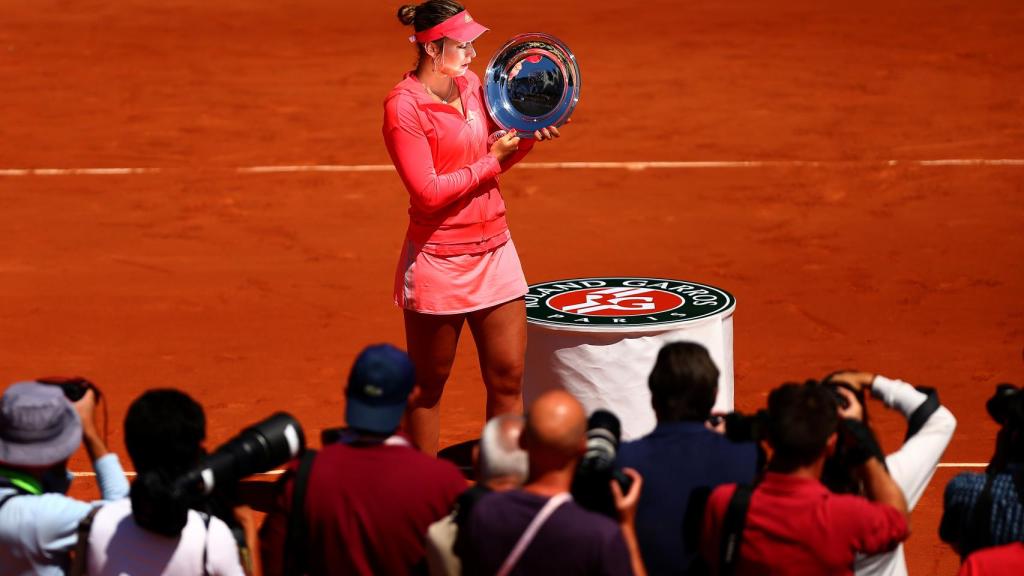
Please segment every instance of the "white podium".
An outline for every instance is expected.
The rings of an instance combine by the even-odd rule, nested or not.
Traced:
[[[648,434],[656,425],[647,380],[660,348],[669,342],[688,341],[703,344],[720,372],[715,410],[729,411],[733,410],[733,315],[736,300],[724,290],[695,282],[654,278],[610,277],[563,280],[531,285],[527,296],[528,338],[523,390],[526,406],[543,391],[562,387],[579,399],[589,414],[599,408],[609,409],[620,418],[624,441]]]

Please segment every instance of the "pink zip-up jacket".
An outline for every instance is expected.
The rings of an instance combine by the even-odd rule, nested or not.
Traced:
[[[485,108],[480,80],[473,72],[467,71],[466,75],[454,78],[462,99],[465,116],[452,106],[435,101],[426,91],[421,82],[410,72],[389,93],[384,102],[383,135],[388,152],[410,196],[408,240],[423,246],[425,252],[442,255],[467,254],[489,250],[506,242],[509,238],[505,205],[498,186],[498,175],[522,159],[533,146],[533,139],[521,139],[518,151],[501,164],[488,153],[487,136],[497,128],[490,120]]]

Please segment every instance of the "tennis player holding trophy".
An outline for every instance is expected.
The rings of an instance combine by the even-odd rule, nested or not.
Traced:
[[[458,340],[464,324],[468,324],[477,347],[482,377],[487,391],[486,418],[509,412],[522,413],[522,380],[526,341],[525,294],[528,288],[506,221],[506,210],[497,178],[527,155],[535,143],[559,138],[559,130],[553,123],[524,134],[512,129],[489,142],[489,135],[503,128],[488,115],[482,81],[468,68],[477,55],[472,42],[489,29],[477,22],[463,6],[451,0],[428,0],[420,4],[402,6],[397,13],[403,25],[412,25],[415,33],[409,38],[417,52],[417,63],[388,94],[384,103],[383,135],[386,147],[410,198],[409,223],[395,273],[394,300],[403,311],[408,352],[416,368],[416,387],[407,409],[405,429],[422,452],[434,455],[438,449],[441,396],[455,357]]]

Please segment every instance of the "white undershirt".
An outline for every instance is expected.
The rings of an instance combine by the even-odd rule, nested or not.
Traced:
[[[210,519],[209,532],[200,513],[189,510],[187,523],[179,537],[173,538],[148,532],[137,525],[131,515],[131,501],[126,498],[106,505],[96,514],[90,533],[87,561],[89,575],[132,576],[136,575],[195,576],[203,574],[202,560],[205,547],[207,558],[207,573],[213,576],[225,575],[240,576],[244,574],[239,560],[238,547],[227,525],[215,517]]]
[[[901,489],[907,501],[908,509],[912,510],[925,491],[956,428],[956,420],[946,407],[940,406],[931,416],[920,430],[897,450],[886,457],[886,465],[892,478]],[[927,400],[927,396],[904,381],[891,379],[878,375],[873,382],[871,392],[889,408],[899,410],[907,419]],[[894,551],[869,557],[858,556],[855,563],[855,576],[907,576],[907,570],[902,543]]]

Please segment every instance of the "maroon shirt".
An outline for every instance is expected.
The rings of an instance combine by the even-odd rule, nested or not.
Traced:
[[[352,446],[339,443],[327,446],[317,455],[311,471],[305,506],[308,535],[306,550],[311,575],[332,574],[399,575],[426,571],[424,543],[429,525],[450,513],[458,495],[466,489],[468,483],[454,465],[425,455],[411,447],[390,445]],[[280,573],[293,481],[291,475],[284,479],[276,510],[268,515],[261,534],[264,570],[269,575]]]
[[[904,515],[889,505],[871,502],[859,496],[833,494],[817,480],[769,472],[753,492],[740,547],[736,574],[809,574],[852,575],[855,553],[875,554],[892,550],[908,536],[908,526]],[[702,553],[717,574],[720,537],[725,514],[736,484],[718,486],[712,493],[705,512]]]

